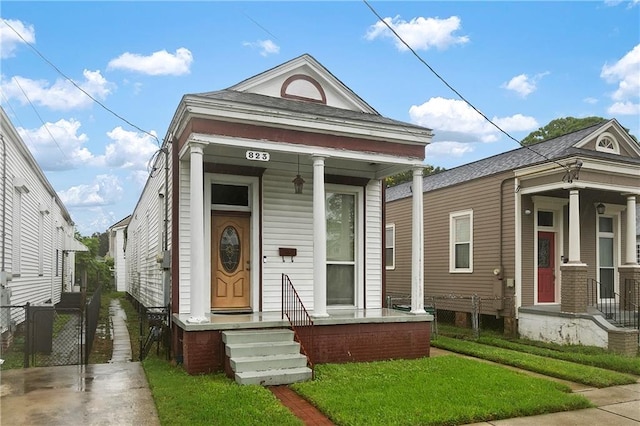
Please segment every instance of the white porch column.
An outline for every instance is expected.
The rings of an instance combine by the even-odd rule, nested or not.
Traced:
[[[627,197],[626,226],[626,247],[625,264],[632,265],[637,265],[636,250],[637,239],[636,232],[636,195],[630,195]]]
[[[313,158],[313,224],[314,228],[313,237],[313,264],[314,270],[313,274],[314,284],[314,301],[313,316],[318,317],[327,317],[326,302],[326,294],[327,290],[326,279],[326,221],[324,169],[325,157],[315,156]]]
[[[205,315],[205,260],[204,223],[204,195],[203,152],[204,144],[190,142],[190,249],[190,316],[187,321],[190,323],[199,323],[208,321]]]
[[[580,224],[579,201],[579,190],[570,190],[569,205],[569,252],[568,263],[581,263],[580,256]]]
[[[422,314],[427,312],[424,309],[424,232],[423,185],[423,167],[417,167],[413,169],[412,196],[412,260],[411,283],[411,313],[416,314]]]

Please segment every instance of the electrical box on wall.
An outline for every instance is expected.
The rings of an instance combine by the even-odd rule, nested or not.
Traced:
[[[515,280],[512,278],[507,278],[506,281],[506,287],[509,288],[513,288],[515,285]]]

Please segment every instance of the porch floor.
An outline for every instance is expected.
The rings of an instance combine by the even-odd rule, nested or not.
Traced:
[[[289,327],[288,319],[282,317],[279,311],[260,312],[237,314],[210,313],[205,315],[206,321],[201,323],[189,323],[190,314],[173,314],[173,322],[185,331],[218,330]],[[328,309],[328,317],[313,317],[313,311],[310,312],[315,325],[359,324],[366,323],[392,323],[425,322],[433,321],[433,315],[427,314],[418,315],[392,309],[381,308],[377,309]]]

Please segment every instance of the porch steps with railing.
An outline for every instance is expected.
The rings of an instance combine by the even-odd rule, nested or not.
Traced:
[[[223,331],[222,338],[225,345],[225,352],[235,377],[235,381],[239,384],[256,384],[266,386],[288,384],[303,381],[310,380],[313,372],[307,366],[307,359],[300,351],[300,344],[294,341],[294,332],[287,329],[265,329],[263,330]]]

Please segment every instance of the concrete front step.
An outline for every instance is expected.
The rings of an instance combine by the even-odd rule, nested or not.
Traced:
[[[312,371],[307,367],[301,367],[299,368],[294,368],[263,371],[255,371],[235,373],[235,381],[241,385],[259,385],[266,386],[290,384],[303,381],[310,380],[312,376]]]
[[[225,352],[228,357],[233,358],[243,357],[258,356],[285,354],[293,354],[300,353],[300,347],[299,343],[292,341],[287,342],[263,342],[249,343],[227,344],[225,346]]]
[[[288,329],[278,329],[266,330],[250,330],[228,331],[223,331],[222,336],[223,342],[227,344],[234,344],[258,342],[278,342],[293,341],[294,335],[293,331]]]
[[[281,370],[281,369],[305,367],[307,364],[307,360],[305,356],[300,353],[294,354],[284,354],[260,356],[238,357],[231,358],[230,362],[232,370],[237,373],[252,371]]]

